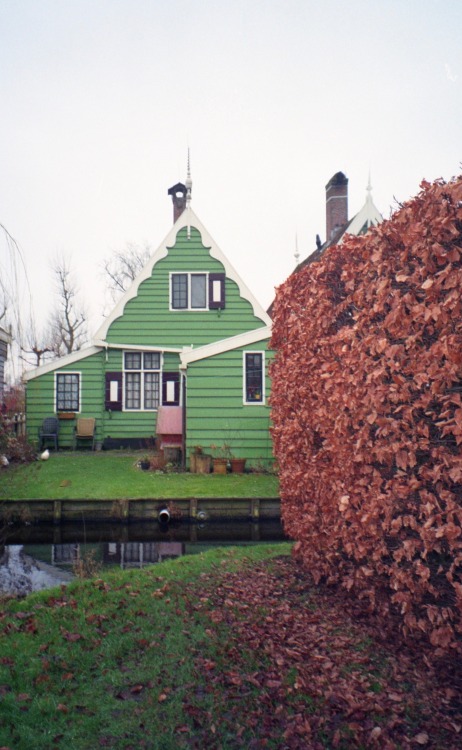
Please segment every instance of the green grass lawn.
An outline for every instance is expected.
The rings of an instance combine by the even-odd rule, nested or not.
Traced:
[[[104,746],[117,750],[254,750],[309,749],[365,750],[369,748],[455,750],[460,747],[461,712],[456,670],[446,669],[439,675],[424,661],[418,647],[407,648],[378,616],[367,617],[364,607],[333,587],[313,586],[308,573],[290,555],[289,543],[217,549],[136,570],[116,571],[29,596],[20,601],[4,601],[0,610],[0,748],[7,750],[95,750]]]
[[[240,475],[207,475],[183,473],[162,473],[141,471],[136,465],[142,454],[135,453],[101,452],[96,453],[86,452],[61,452],[56,454],[52,453],[48,461],[38,462],[25,466],[11,466],[6,469],[0,469],[0,499],[92,499],[138,499],[143,498],[176,499],[195,497],[227,497],[231,498],[246,497],[279,497],[278,478],[274,475],[252,473]]]
[[[189,734],[196,724],[194,716],[184,711],[184,704],[190,699],[199,712],[214,710],[214,696],[206,693],[207,671],[200,675],[194,657],[201,652],[211,663],[218,658],[217,644],[210,634],[210,620],[207,612],[198,607],[198,593],[189,595],[188,587],[216,566],[219,574],[227,568],[232,569],[251,554],[254,560],[288,551],[289,544],[268,546],[262,545],[251,550],[219,550],[153,566],[143,571],[116,572],[88,581],[76,581],[63,590],[57,589],[27,597],[27,602],[9,602],[0,615],[0,747],[18,750],[48,750],[52,748],[71,748],[75,750],[92,750],[99,747],[171,750],[189,747]]]

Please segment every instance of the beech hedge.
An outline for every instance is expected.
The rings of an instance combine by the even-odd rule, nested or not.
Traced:
[[[272,346],[277,352],[272,368],[272,404],[274,451],[279,462],[283,521],[286,533],[296,541],[295,553],[317,581],[338,582],[379,612],[399,612],[405,635],[421,633],[440,655],[462,651],[462,463],[461,454],[462,432],[462,176],[448,182],[422,183],[419,195],[396,211],[392,218],[360,237],[346,236],[342,244],[329,248],[320,259],[298,270],[278,289],[274,306]]]

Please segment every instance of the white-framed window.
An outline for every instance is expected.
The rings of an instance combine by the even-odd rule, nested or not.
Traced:
[[[178,310],[195,311],[213,309],[225,309],[225,274],[221,273],[195,272],[171,272],[170,277],[170,310]]]
[[[250,405],[260,405],[265,403],[265,352],[259,351],[245,351],[243,354],[243,395],[244,403]]]
[[[184,272],[180,273],[171,273],[170,278],[170,301],[172,310],[203,310],[207,309],[208,305],[207,273],[201,273]]]
[[[81,372],[55,372],[55,408],[56,412],[70,412],[79,413],[81,410]]]
[[[143,411],[157,410],[160,403],[162,358],[160,352],[125,351],[123,355],[124,379],[124,410],[130,411],[134,410]]]

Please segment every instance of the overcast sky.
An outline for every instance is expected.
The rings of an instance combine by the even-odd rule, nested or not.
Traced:
[[[449,178],[459,172],[462,159],[462,1],[456,0],[128,0],[0,0],[0,221],[19,243],[27,270],[37,319],[42,320],[52,301],[50,262],[60,252],[71,258],[96,331],[103,306],[102,260],[128,242],[149,243],[154,251],[172,226],[172,207],[167,188],[186,177],[187,147],[191,152],[193,209],[264,307],[273,299],[274,287],[283,282],[294,266],[295,238],[302,258],[314,250],[316,233],[325,238],[325,183],[339,169],[348,176],[350,217],[362,207],[370,170],[374,202],[386,218],[392,207],[418,193],[421,179]],[[14,276],[10,247],[0,230],[0,257],[3,279]]]

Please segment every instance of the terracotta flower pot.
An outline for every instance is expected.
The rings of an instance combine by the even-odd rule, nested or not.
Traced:
[[[226,474],[227,472],[227,466],[228,460],[225,458],[214,458],[213,461],[213,472],[217,474]]]
[[[234,458],[230,460],[231,466],[231,471],[234,473],[244,473],[246,461],[246,459],[238,458]]]

